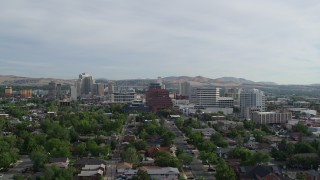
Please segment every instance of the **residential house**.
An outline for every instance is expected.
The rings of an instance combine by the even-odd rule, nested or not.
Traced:
[[[104,173],[105,175],[106,171],[106,165],[102,164],[98,165],[86,165],[81,169],[84,171],[100,170],[102,170]]]
[[[70,160],[68,159],[70,158],[64,157],[62,158],[51,158],[49,161],[49,165],[53,165],[61,168],[68,168]]]
[[[131,143],[136,141],[136,136],[134,135],[126,135],[125,137],[124,135],[123,141],[126,142],[130,142]]]
[[[247,180],[280,180],[281,178],[281,173],[278,167],[276,166],[266,166],[258,165],[256,166],[241,166],[236,169],[240,179]]]
[[[143,168],[151,177],[152,180],[178,180],[179,178],[179,171],[177,168],[169,167],[157,167],[159,168],[154,167],[150,169],[147,169]],[[137,174],[138,170],[127,169],[120,173],[122,174],[120,175],[118,170],[118,175],[122,176],[126,178],[126,179],[130,179]]]
[[[150,147],[148,148],[146,153],[148,154],[146,155],[152,158],[154,158],[155,157],[157,152],[165,152],[173,155],[174,153],[175,155],[176,147],[172,146],[174,147],[162,147],[159,146],[155,147]]]
[[[98,166],[102,165],[100,164],[107,165],[106,161],[102,160],[103,159],[93,158],[82,158],[77,160],[76,160],[74,164],[74,167],[80,170],[87,165],[100,165]]]
[[[192,128],[192,132],[201,132],[202,133],[204,137],[202,138],[206,139],[210,139],[212,134],[216,133],[215,129],[211,128],[197,129]]]
[[[179,178],[179,170],[177,168],[167,167],[162,167],[164,168],[155,169],[151,169],[147,170],[147,172],[151,177],[151,179],[156,180],[163,180],[167,179],[174,180],[178,180]]]
[[[79,180],[100,180],[103,176],[104,172],[101,170],[93,170],[91,171],[81,171],[81,173],[77,176]]]

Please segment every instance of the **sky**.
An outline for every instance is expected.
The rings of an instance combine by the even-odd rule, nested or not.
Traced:
[[[307,84],[320,83],[320,1],[316,0],[302,1],[298,0],[151,0],[33,0],[11,0],[0,2],[0,75],[13,75],[31,77],[47,77],[69,79],[76,79],[80,73],[87,72],[95,78],[104,78],[113,80],[175,76],[202,76],[210,78],[229,77],[243,78],[255,81],[268,81],[280,84]]]

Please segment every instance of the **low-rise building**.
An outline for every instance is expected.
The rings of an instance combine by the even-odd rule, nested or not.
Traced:
[[[179,171],[177,168],[169,167],[152,167],[154,168],[146,169],[144,167],[144,169],[150,176],[152,180],[163,180],[167,179],[174,180],[178,180],[179,178]],[[128,179],[132,179],[133,177],[137,175],[138,170],[136,168],[135,170],[131,169],[121,169],[121,173],[120,171],[117,171],[119,175],[121,175],[126,178]]]
[[[211,128],[198,129],[194,129],[193,127],[192,132],[201,132],[203,135],[205,140],[206,139],[210,139],[212,134],[216,133],[215,129]]]
[[[288,122],[288,121],[292,119],[292,114],[289,112],[282,113],[270,112],[253,112],[251,116],[251,119],[254,123],[259,124],[284,124]]]
[[[293,102],[293,106],[297,108],[308,108],[310,105],[310,103],[305,101],[295,101],[297,102]]]
[[[234,99],[231,97],[218,97],[217,99],[218,107],[221,108],[233,108],[234,104]]]

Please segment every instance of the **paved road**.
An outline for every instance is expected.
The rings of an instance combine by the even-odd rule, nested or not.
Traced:
[[[194,157],[193,160],[190,165],[191,171],[193,175],[196,179],[202,177],[207,180],[211,180],[216,179],[213,177],[215,176],[206,170],[208,169],[204,167],[201,161],[197,158],[197,154],[193,154]],[[175,126],[173,122],[166,121],[165,124],[166,127],[176,135],[175,144],[177,147],[182,149],[186,152],[190,153],[192,150],[185,140],[184,134]]]
[[[116,178],[116,168],[118,161],[116,160],[108,160],[107,163],[107,172],[105,178],[104,176],[104,180],[115,180]]]
[[[13,179],[13,177],[15,174],[19,174],[20,173],[26,168],[32,167],[33,163],[27,155],[22,155],[24,156],[20,156],[20,160],[17,162],[15,167],[11,168],[6,172],[0,173],[4,175],[1,179],[2,180],[6,180]]]

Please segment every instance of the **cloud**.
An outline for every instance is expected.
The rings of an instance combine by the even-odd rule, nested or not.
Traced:
[[[320,26],[318,22],[320,3],[316,1],[301,2],[297,0],[291,1],[258,1],[254,0],[234,1],[228,0],[224,1],[212,0],[187,1],[183,0],[171,1],[152,1],[148,0],[130,1],[109,1],[99,0],[87,1],[81,0],[64,1],[60,0],[38,1],[33,0],[23,1],[12,0],[0,2],[0,55],[0,59],[9,59],[13,62],[21,62],[22,67],[26,63],[25,71],[31,71],[31,66],[40,63],[51,68],[46,71],[32,72],[36,76],[56,76],[68,78],[76,77],[80,72],[89,72],[95,76],[115,79],[141,77],[151,78],[159,76],[174,75],[201,75],[213,78],[228,76],[243,77],[257,81],[273,81],[279,83],[318,83],[318,71],[310,70],[310,67],[319,67],[319,34]],[[17,68],[12,64],[5,74],[9,74]]]

